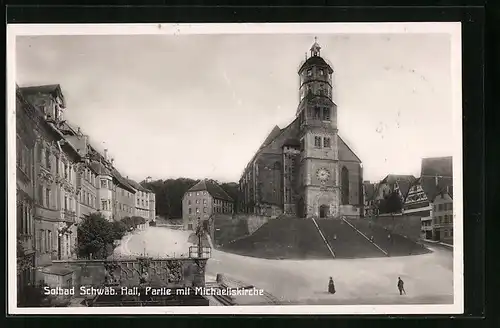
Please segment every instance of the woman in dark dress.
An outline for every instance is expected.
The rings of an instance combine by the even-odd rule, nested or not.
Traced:
[[[336,290],[335,292],[335,287],[332,277],[329,278],[328,292],[332,294],[335,294]]]

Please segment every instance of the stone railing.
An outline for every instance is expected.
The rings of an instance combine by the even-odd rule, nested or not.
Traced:
[[[64,221],[74,223],[76,219],[76,212],[68,210],[64,209],[66,210],[63,210],[64,217]]]
[[[53,261],[53,265],[58,265],[73,269],[73,280],[76,286],[107,286],[134,287],[142,285],[148,285],[154,287],[179,288],[186,287],[201,287],[205,285],[205,270],[207,259],[177,258],[159,259],[145,258],[123,259],[93,260],[59,260]]]

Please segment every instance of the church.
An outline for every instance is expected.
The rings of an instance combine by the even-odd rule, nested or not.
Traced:
[[[321,57],[319,45],[316,40],[310,50],[310,55],[301,66],[298,72],[300,83],[299,91],[300,97],[295,119],[286,127],[282,129],[276,125],[244,170],[239,182],[239,198],[238,211],[274,217],[284,215],[305,218],[315,217],[324,218],[333,218],[341,216],[364,216],[362,162],[338,134],[337,121],[337,105],[332,97],[334,69]]]

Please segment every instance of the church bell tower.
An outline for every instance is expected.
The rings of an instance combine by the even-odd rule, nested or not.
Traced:
[[[300,126],[300,166],[299,175],[300,193],[297,211],[300,217],[311,217],[330,218],[339,215],[339,182],[337,131],[337,107],[332,98],[333,87],[332,83],[334,70],[321,56],[321,48],[316,39],[310,50],[310,55],[302,65],[298,72],[300,80],[299,93],[299,104],[297,112]]]

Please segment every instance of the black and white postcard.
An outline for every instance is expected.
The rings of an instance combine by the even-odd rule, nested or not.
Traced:
[[[14,314],[459,314],[463,312],[463,244],[461,23],[209,24],[159,24],[9,25],[7,34],[8,164],[8,244],[9,313]]]

